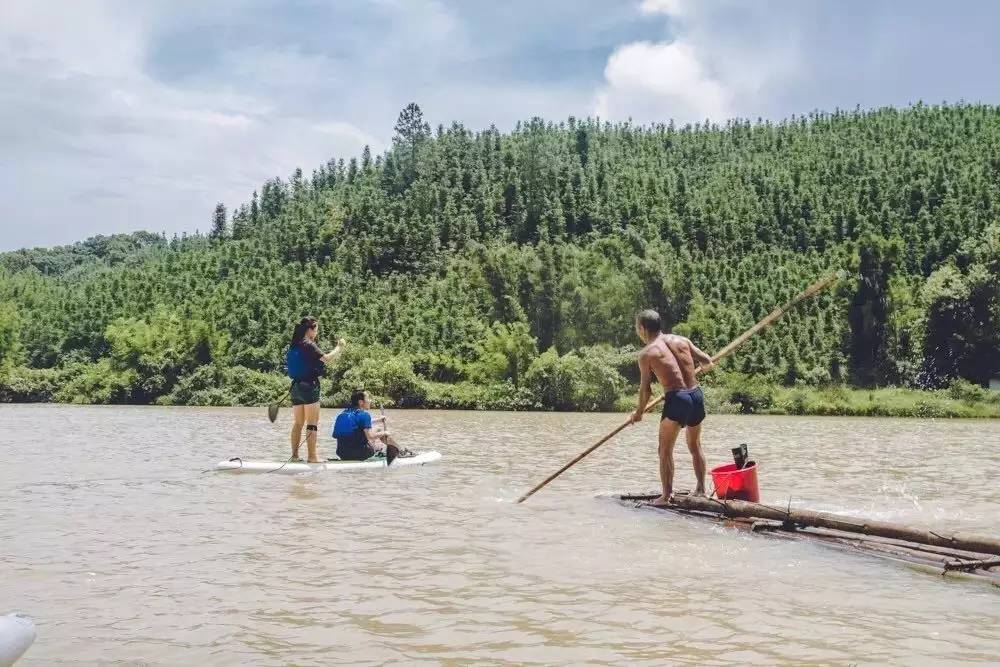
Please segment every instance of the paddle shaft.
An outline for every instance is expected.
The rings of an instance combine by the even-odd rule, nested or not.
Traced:
[[[777,307],[766,316],[727,345],[711,358],[713,365],[733,352],[755,334],[775,321],[791,308],[803,300],[812,296],[833,283],[839,276],[835,273],[811,285],[806,289],[781,306]],[[572,460],[519,498],[516,502],[520,504],[581,460],[608,441],[632,423],[630,418],[620,425],[596,443],[579,454]],[[650,401],[645,407],[643,412],[647,412],[664,400],[666,396],[662,395]],[[699,365],[695,370],[696,375],[706,370]]]

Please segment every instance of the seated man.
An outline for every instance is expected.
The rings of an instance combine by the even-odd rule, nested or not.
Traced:
[[[367,391],[357,390],[352,393],[349,407],[337,416],[332,434],[337,439],[337,456],[342,460],[365,460],[383,451],[392,460],[399,452],[398,446],[384,427],[385,417],[373,418],[367,410],[370,402],[370,396]],[[373,421],[383,421],[383,429],[378,431],[373,430]]]

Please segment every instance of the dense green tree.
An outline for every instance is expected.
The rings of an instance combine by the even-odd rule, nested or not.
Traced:
[[[857,287],[849,313],[851,331],[850,342],[850,359],[854,382],[864,387],[896,380],[890,367],[888,322],[891,308],[889,282],[901,252],[899,241],[889,242],[877,236],[868,236],[859,242],[858,274]]]
[[[5,317],[7,340],[16,340],[20,383],[36,381],[41,389],[16,395],[145,402],[165,400],[222,402],[255,395],[246,386],[279,373],[292,322],[307,313],[322,318],[324,337],[345,336],[357,347],[407,357],[394,368],[405,377],[408,363],[423,383],[473,378],[485,393],[451,398],[465,405],[533,405],[525,375],[542,349],[537,378],[560,377],[551,368],[579,374],[596,395],[614,384],[608,359],[580,354],[591,346],[636,344],[631,318],[639,308],[657,307],[666,324],[713,352],[818,276],[843,267],[851,272],[840,285],[795,309],[766,334],[750,339],[731,366],[756,382],[944,385],[959,377],[982,384],[999,372],[996,228],[1000,214],[1000,107],[968,105],[816,113],[779,122],[638,126],[575,118],[561,124],[532,119],[503,134],[494,127],[475,133],[456,122],[432,132],[415,103],[401,112],[392,146],[385,154],[347,157],[263,183],[246,204],[234,206],[230,233],[225,206],[218,206],[210,234],[173,237],[144,233],[95,237],[70,246],[0,254],[0,303],[13,303],[18,317]],[[580,392],[556,383],[544,405],[584,405]],[[338,391],[361,378],[333,377]],[[376,386],[400,393],[381,379]]]
[[[210,236],[216,239],[220,239],[225,237],[227,233],[227,213],[226,206],[221,202],[216,205],[213,214]]]
[[[476,360],[472,368],[473,377],[478,377],[484,380],[508,380],[516,387],[520,386],[522,377],[538,354],[536,339],[531,336],[527,325],[521,321],[506,325],[498,322],[475,344]]]
[[[971,262],[963,272],[950,263],[935,271],[925,284],[923,297],[928,306],[926,337],[924,341],[924,366],[922,378],[927,385],[940,386],[953,379],[961,377],[983,385],[987,384],[991,378],[1000,377],[1000,291],[1000,225],[990,227],[981,241],[970,249]]]
[[[20,361],[20,324],[16,308],[13,303],[0,301],[0,373],[8,370]]]
[[[424,119],[422,111],[418,104],[410,102],[401,112],[394,127],[395,134],[393,140],[395,151],[393,161],[385,166],[390,172],[392,185],[396,186],[398,177],[398,190],[401,191],[410,186],[416,177],[418,158],[418,150],[430,135],[430,126]]]

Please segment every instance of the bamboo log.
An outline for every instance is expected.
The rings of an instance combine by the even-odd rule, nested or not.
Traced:
[[[676,495],[673,500],[677,507],[689,510],[717,513],[729,517],[756,517],[792,523],[796,525],[823,528],[908,541],[922,544],[1000,556],[1000,539],[991,537],[971,534],[945,534],[888,522],[830,515],[809,510],[791,509],[786,510],[748,501],[732,500],[720,501],[698,496]]]
[[[986,570],[990,568],[1000,566],[1000,559],[986,559],[975,561],[954,561],[950,562],[945,566],[945,570],[950,571],[970,571],[978,569]]]
[[[824,528],[794,526],[794,530],[787,530],[784,522],[767,519],[743,517],[725,517],[718,514],[697,511],[674,509],[677,513],[706,517],[732,525],[743,527],[755,532],[781,536],[803,536],[807,538],[848,544],[857,548],[872,550],[901,550],[914,555],[918,554],[944,562],[954,563],[958,562],[978,564],[973,568],[989,567],[990,562],[1000,566],[1000,559],[983,559],[984,554],[945,547],[934,546],[875,535],[867,535]]]
[[[782,520],[740,516],[724,516],[718,507],[719,503],[712,503],[712,510],[684,509],[676,504],[658,509],[684,516],[699,517],[739,529],[764,533],[777,539],[817,541],[832,548],[866,553],[873,556],[904,562],[910,565],[936,574],[947,575],[959,574],[963,576],[986,581],[1000,588],[1000,571],[990,570],[1000,566],[1000,558],[984,558],[984,554],[941,546],[937,547],[898,539],[825,528],[805,527],[785,523],[786,512],[781,510]],[[640,503],[656,498],[659,494],[622,494],[619,499]]]
[[[960,560],[969,561],[978,561],[982,559],[983,554],[958,549],[914,543],[896,539],[882,537],[874,535],[864,535],[856,533],[845,534],[841,531],[836,531],[820,528],[808,528],[810,534],[819,537],[829,537],[860,542],[867,544],[893,546],[902,547],[917,552],[935,555],[950,561]]]

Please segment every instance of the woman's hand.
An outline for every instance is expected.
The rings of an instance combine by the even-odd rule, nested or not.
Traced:
[[[337,344],[333,350],[324,355],[321,359],[324,363],[329,361],[341,354],[347,342],[342,338],[337,340]]]

